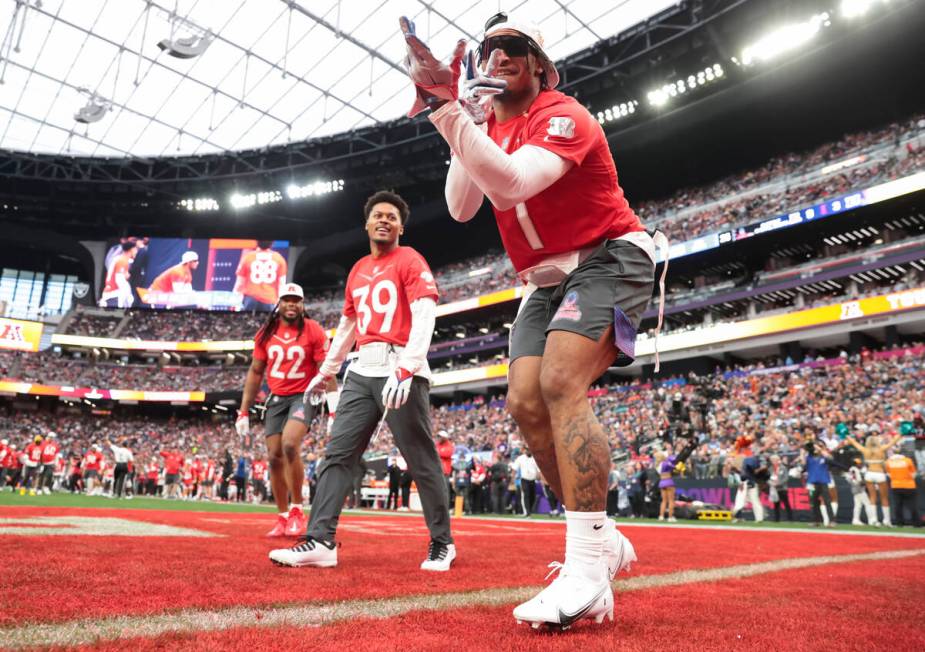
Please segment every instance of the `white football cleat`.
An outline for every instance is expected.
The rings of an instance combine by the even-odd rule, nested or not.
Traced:
[[[333,567],[337,565],[337,545],[333,543],[326,543],[307,536],[298,543],[292,547],[272,550],[269,554],[270,560],[276,564],[294,567],[310,566],[321,567]]]
[[[424,562],[420,566],[421,570],[438,571],[448,571],[456,556],[455,544],[444,544],[431,540],[428,551],[428,555]]]
[[[601,624],[606,617],[613,621],[614,595],[603,567],[597,582],[577,573],[572,573],[560,562],[552,562],[549,566],[553,569],[550,574],[560,570],[558,577],[534,598],[515,607],[513,615],[517,623],[530,623],[535,630],[542,624],[567,629],[578,620],[589,619]]]
[[[622,570],[629,571],[632,563],[638,560],[633,545],[616,527],[616,523],[612,519],[607,519],[608,534],[603,546],[603,558],[607,565],[609,576],[611,580]]]

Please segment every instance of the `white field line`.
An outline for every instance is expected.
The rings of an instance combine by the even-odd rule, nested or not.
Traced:
[[[416,611],[435,611],[476,606],[485,607],[509,605],[531,598],[541,587],[529,586],[427,595],[400,596],[386,599],[300,604],[278,607],[239,607],[211,610],[191,609],[162,614],[92,618],[49,624],[34,623],[0,630],[0,641],[6,649],[20,649],[39,646],[72,646],[139,637],[153,637],[164,634],[218,631],[242,627],[314,627],[365,618],[390,618]],[[925,548],[867,553],[796,558],[707,569],[634,577],[614,582],[614,589],[623,592],[745,578],[768,573],[852,562],[893,560],[925,555]],[[313,569],[291,570],[310,578]]]

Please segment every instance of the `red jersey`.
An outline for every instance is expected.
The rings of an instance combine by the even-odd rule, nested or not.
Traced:
[[[215,473],[215,466],[213,461],[209,460],[208,462],[201,467],[201,471],[200,480],[204,482],[214,481]]]
[[[85,469],[89,471],[99,471],[100,469],[103,458],[101,453],[92,450],[87,452],[84,458]]]
[[[6,446],[0,443],[0,468],[6,468],[8,462],[8,458],[11,453],[10,449]]]
[[[148,465],[147,470],[147,479],[157,481],[159,474],[159,465],[155,462],[153,462]]]
[[[429,297],[436,301],[438,294],[436,283],[429,266],[422,256],[411,247],[401,246],[378,258],[369,255],[361,258],[353,267],[347,279],[343,315],[356,319],[357,346],[375,342],[385,342],[400,346],[406,346],[411,328],[411,315],[410,304],[417,299]]]
[[[26,448],[27,459],[31,462],[38,463],[41,461],[42,451],[42,445],[40,444],[30,443]]]
[[[503,123],[498,123],[494,114],[488,120],[488,134],[508,155],[527,144],[546,149],[575,164],[568,172],[545,190],[513,208],[504,211],[494,210],[503,244],[515,268],[519,272],[534,266],[551,255],[587,248],[644,228],[630,207],[618,182],[616,169],[602,127],[578,101],[557,91],[542,90],[526,113]]]
[[[53,441],[45,441],[41,447],[41,464],[50,464],[54,462],[59,450],[59,447],[57,443]]]
[[[236,275],[239,279],[239,289],[241,293],[262,303],[273,304],[278,303],[280,281],[286,277],[287,271],[287,264],[282,255],[277,252],[269,250],[255,250],[243,255],[236,271]]]
[[[274,333],[264,344],[260,342],[260,332],[255,339],[253,358],[268,362],[267,381],[271,392],[276,395],[291,395],[304,392],[311,379],[317,374],[319,365],[325,359],[328,343],[326,334],[318,322],[304,317],[304,325],[300,335],[296,326],[291,326],[281,319]]]
[[[267,467],[267,462],[262,460],[257,460],[253,462],[252,469],[252,479],[257,480],[263,481],[264,479]]]
[[[167,452],[161,451],[160,455],[165,458],[164,466],[166,474],[174,475],[178,474],[185,458],[179,453],[173,452]]]
[[[192,284],[192,273],[187,264],[181,263],[169,268],[157,276],[149,288],[149,291],[168,293],[174,292],[174,283],[186,286]]]
[[[115,279],[120,276],[128,281],[130,274],[129,268],[130,268],[133,258],[130,252],[126,252],[121,254],[114,259],[112,266],[109,270],[104,288],[104,293],[115,292],[120,290]]]

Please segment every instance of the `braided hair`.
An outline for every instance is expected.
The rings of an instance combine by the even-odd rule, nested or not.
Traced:
[[[277,331],[281,319],[278,302],[265,322],[259,329],[255,338],[260,346],[265,346],[268,341]],[[297,320],[298,337],[301,337],[304,328],[306,316],[303,308],[302,318]]]

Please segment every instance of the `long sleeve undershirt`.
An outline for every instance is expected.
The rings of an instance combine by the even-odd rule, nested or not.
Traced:
[[[410,305],[412,320],[408,340],[399,357],[397,366],[416,373],[426,365],[426,360],[434,330],[436,315],[436,303],[430,296],[414,300]]]
[[[568,172],[573,163],[544,148],[526,144],[508,155],[487,135],[487,131],[475,124],[457,102],[449,102],[428,117],[449,145],[453,153],[446,188],[447,202],[452,216],[459,222],[471,219],[481,204],[480,192],[484,194],[498,210],[508,210],[545,190]]]
[[[319,371],[326,376],[335,376],[339,371],[347,355],[351,350],[356,339],[356,317],[349,317],[342,315],[326,357]]]

